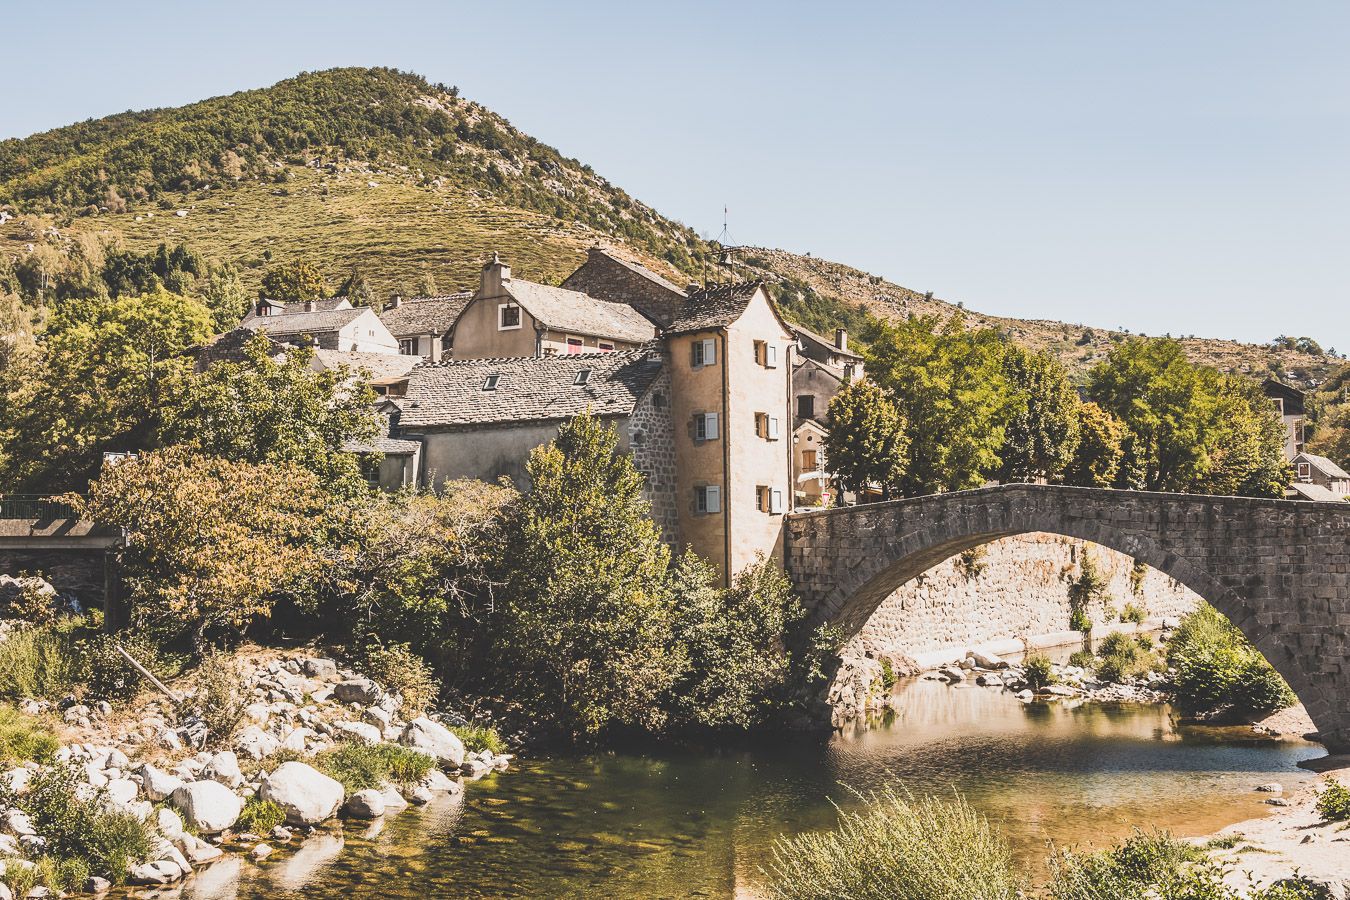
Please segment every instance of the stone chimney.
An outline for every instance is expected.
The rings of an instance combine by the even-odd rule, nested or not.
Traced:
[[[686,287],[686,293],[689,297],[701,290],[701,286],[696,282],[689,282]]]
[[[312,312],[316,310],[317,306],[315,299],[308,299],[304,301],[303,308],[305,312]]]
[[[386,305],[385,309],[395,309],[400,307],[402,303],[402,299],[400,295],[394,295]]]
[[[844,328],[837,328],[835,332],[835,345],[838,350],[843,351],[848,351],[848,331]]]
[[[483,297],[500,297],[506,294],[511,278],[511,270],[509,266],[500,260],[498,253],[494,251],[480,273],[480,282],[479,295]]]

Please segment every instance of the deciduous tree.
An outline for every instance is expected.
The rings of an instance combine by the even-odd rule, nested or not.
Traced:
[[[1078,403],[1075,412],[1078,422],[1079,441],[1062,477],[1065,484],[1089,487],[1112,487],[1116,482],[1123,455],[1122,443],[1128,433],[1122,423],[1095,403]]]
[[[317,267],[303,259],[271,267],[263,276],[260,296],[283,302],[292,302],[314,300],[324,295],[327,289],[325,279]]]
[[[1008,384],[1013,393],[1010,412],[1005,428],[1004,444],[999,451],[1000,465],[997,476],[1003,482],[1027,482],[1039,479],[1057,480],[1073,457],[1080,439],[1079,434],[1078,397],[1063,366],[1047,353],[1034,353],[1009,345],[1004,352],[1003,369]]]
[[[867,380],[849,382],[831,401],[828,410],[829,432],[825,440],[826,464],[839,489],[839,500],[842,505],[844,491],[861,493],[871,485],[878,485],[886,498],[899,485],[905,469],[908,442],[903,421],[889,398],[876,383]]]

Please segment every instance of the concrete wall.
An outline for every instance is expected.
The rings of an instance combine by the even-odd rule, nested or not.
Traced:
[[[1080,573],[1084,553],[1090,554],[1099,572],[1109,580],[1109,600],[1088,610],[1095,624],[1104,625],[1118,622],[1118,612],[1131,602],[1155,618],[1181,616],[1191,611],[1199,599],[1193,592],[1154,569],[1145,569],[1137,591],[1131,577],[1134,559],[1108,548],[1055,535],[1035,534],[998,540],[983,546],[967,567],[959,556],[947,560],[908,582],[884,600],[844,650],[844,657],[866,656],[919,659],[948,650],[959,650],[1008,638],[1030,638],[1069,632],[1069,585]]]
[[[380,320],[373,310],[367,309],[363,314],[349,323],[341,330],[338,343],[333,347],[328,347],[321,342],[320,345],[327,349],[398,354],[399,350],[397,341]]]
[[[536,353],[536,320],[526,311],[521,309],[521,327],[517,329],[499,330],[499,304],[509,302],[509,297],[500,293],[496,296],[476,296],[465,308],[456,322],[452,355],[454,359],[473,359],[534,357]]]
[[[531,450],[554,439],[562,422],[554,421],[428,432],[423,437],[423,470],[428,486],[438,488],[447,480],[475,479],[494,483],[504,475],[520,486],[526,485],[525,465]],[[621,428],[621,441],[627,436]]]

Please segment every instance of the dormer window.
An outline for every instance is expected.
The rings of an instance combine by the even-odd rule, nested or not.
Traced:
[[[1306,483],[1312,481],[1311,463],[1301,462],[1297,466],[1297,476],[1299,481]]]
[[[499,321],[498,326],[499,330],[512,330],[521,328],[521,308],[517,305],[513,303],[502,303],[498,305]]]
[[[482,391],[495,391],[498,387],[501,376],[498,372],[486,376],[482,386]]]
[[[591,369],[581,369],[574,375],[574,385],[580,386],[588,383],[591,373]]]

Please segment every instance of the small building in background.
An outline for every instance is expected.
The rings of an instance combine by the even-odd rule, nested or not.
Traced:
[[[669,326],[680,313],[689,293],[657,273],[635,262],[620,257],[614,251],[598,246],[589,249],[587,261],[562,282],[562,288],[581,292],[604,301],[627,304],[661,327]]]
[[[322,349],[376,353],[398,354],[398,343],[373,309],[366,307],[354,307],[344,298],[330,298],[320,300],[286,303],[265,299],[258,300],[241,323],[241,327],[266,334],[275,340],[298,345],[311,345]]]
[[[1288,495],[1295,499],[1329,501],[1350,499],[1350,474],[1328,458],[1300,451],[1293,459],[1295,477],[1289,488]]]
[[[1274,404],[1286,428],[1285,447],[1285,458],[1291,461],[1304,451],[1305,411],[1305,395],[1303,391],[1272,378],[1266,378],[1262,385],[1263,392]]]
[[[455,322],[472,297],[472,292],[467,291],[449,295],[405,298],[393,298],[378,316],[397,341],[399,354],[417,357],[434,362],[451,355]]]
[[[835,499],[832,479],[827,470],[824,443],[828,432],[813,418],[799,419],[793,435],[793,471],[794,505],[800,507],[817,507],[833,505]]]

